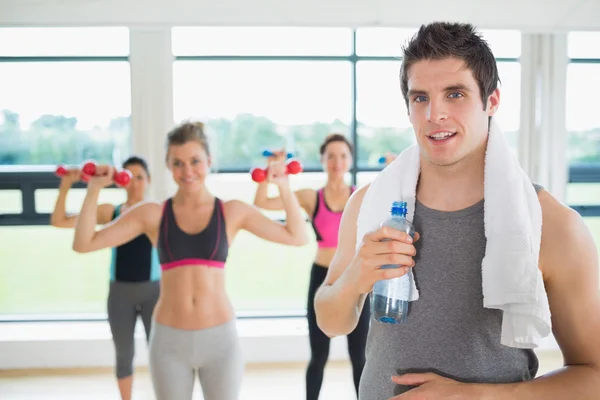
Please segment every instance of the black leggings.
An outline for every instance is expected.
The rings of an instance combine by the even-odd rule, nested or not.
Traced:
[[[330,338],[322,332],[317,325],[314,307],[314,299],[316,292],[324,281],[327,273],[327,268],[313,264],[310,279],[308,297],[307,312],[309,335],[311,351],[311,358],[306,371],[306,400],[317,400],[319,395],[322,384],[325,366],[328,358],[330,345]],[[352,366],[354,383],[357,394],[361,376],[365,363],[365,351],[367,335],[369,327],[370,313],[368,301],[366,301],[356,329],[347,336],[349,356]]]

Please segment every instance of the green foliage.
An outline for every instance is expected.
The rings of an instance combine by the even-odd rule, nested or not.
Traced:
[[[129,117],[118,117],[110,121],[107,127],[97,127],[89,131],[79,130],[77,118],[58,115],[42,115],[26,130],[22,129],[18,113],[3,109],[0,113],[0,165],[53,165],[59,163],[78,164],[87,159],[93,159],[99,162],[112,163],[114,158],[123,158],[129,154],[131,131]],[[326,135],[334,132],[350,135],[351,128],[341,121],[319,122],[308,125],[280,126],[266,117],[249,114],[239,114],[232,120],[220,118],[207,121],[208,132],[211,140],[211,147],[216,169],[241,169],[265,165],[261,154],[264,149],[284,147],[295,154],[306,167],[318,168],[320,164],[319,148]],[[358,160],[359,166],[377,166],[379,157],[388,152],[399,153],[414,141],[412,129],[400,129],[393,127],[370,127],[359,123],[357,128],[359,133]],[[568,155],[570,162],[600,163],[600,127],[587,131],[569,133]],[[516,143],[518,132],[506,132],[509,140]]]

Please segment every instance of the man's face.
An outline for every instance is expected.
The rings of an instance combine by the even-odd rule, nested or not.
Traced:
[[[499,89],[488,97],[486,107],[483,107],[479,87],[470,69],[466,68],[464,61],[454,58],[447,58],[440,60],[422,60],[412,65],[408,71],[408,104],[409,118],[412,124],[423,156],[429,163],[439,166],[447,166],[454,165],[472,154],[483,146],[487,137],[489,117],[496,113],[499,103]]]

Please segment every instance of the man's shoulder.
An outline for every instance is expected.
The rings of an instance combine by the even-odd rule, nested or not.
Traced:
[[[369,183],[361,186],[354,191],[351,195],[349,199],[347,204],[346,209],[354,210],[357,214],[361,207],[366,195],[371,184]]]
[[[572,258],[578,253],[586,253],[586,249],[591,246],[596,247],[590,231],[580,214],[566,205],[562,203],[546,190],[540,190],[538,196],[542,211],[542,239],[540,253],[540,264],[544,275],[551,274],[554,268],[561,268],[572,263]]]

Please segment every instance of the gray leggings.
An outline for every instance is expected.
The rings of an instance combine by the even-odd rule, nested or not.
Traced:
[[[134,343],[134,333],[138,315],[141,316],[144,326],[147,340],[149,339],[152,321],[152,314],[160,292],[160,283],[156,281],[136,282],[129,282],[111,281],[109,289],[109,294],[107,302],[108,319],[113,338],[116,357],[116,363],[115,372],[118,380],[133,375]]]
[[[203,395],[205,400],[238,400],[244,368],[244,364],[234,319],[224,324],[201,330],[183,330],[160,324],[154,321],[150,341],[150,371],[155,394],[157,400],[191,400],[193,392],[195,373],[197,371]]]

